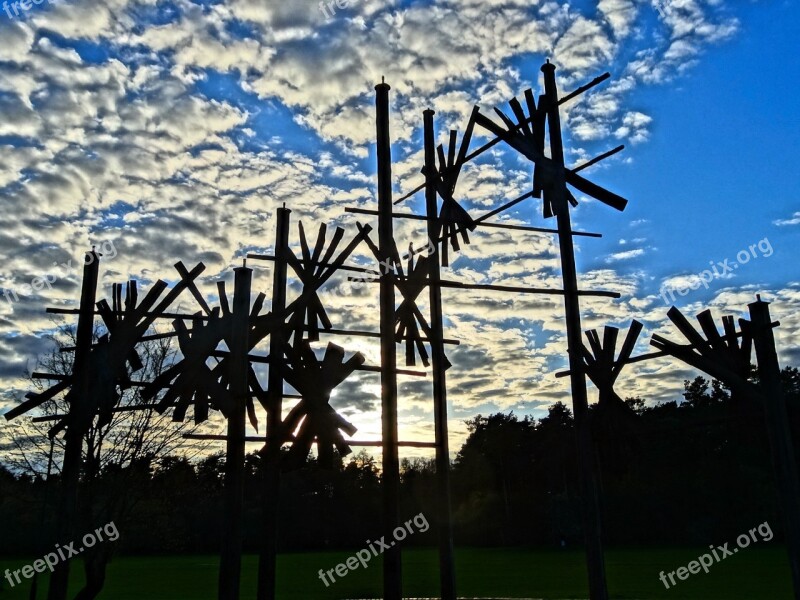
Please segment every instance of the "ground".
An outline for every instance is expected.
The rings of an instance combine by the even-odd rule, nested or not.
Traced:
[[[706,552],[704,548],[654,549],[614,549],[606,553],[610,595],[615,599],[734,600],[780,600],[793,598],[787,554],[779,545],[750,548],[711,567],[708,575],[701,571],[667,590],[659,579],[659,573],[673,571]],[[465,548],[457,550],[458,595],[466,597],[500,598],[575,599],[588,597],[583,554],[578,550],[552,551],[516,549],[483,549]],[[106,589],[101,597],[116,600],[212,600],[216,598],[217,558],[212,556],[187,557],[119,557],[111,564]],[[373,559],[366,569],[359,567],[326,588],[318,574],[320,569],[329,570],[356,553],[350,552],[287,554],[279,558],[278,597],[282,600],[336,600],[362,598],[380,598],[381,567],[379,559]],[[409,549],[404,554],[404,594],[409,597],[436,597],[438,588],[437,557],[434,550]],[[257,556],[246,556],[243,563],[242,598],[255,598]],[[10,589],[4,578],[0,600],[29,600],[30,581]],[[32,558],[15,560],[0,559],[0,567],[15,569],[32,562]],[[46,589],[40,582],[38,598],[44,598]],[[79,577],[83,569],[78,562],[74,573]]]

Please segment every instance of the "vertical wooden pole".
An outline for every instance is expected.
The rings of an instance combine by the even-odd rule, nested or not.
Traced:
[[[72,374],[73,380],[70,395],[70,419],[65,434],[65,448],[62,469],[62,486],[57,531],[58,543],[65,543],[76,539],[76,530],[79,484],[82,467],[83,438],[91,424],[93,416],[89,407],[89,388],[92,375],[88,367],[94,329],[94,312],[99,270],[99,255],[93,250],[85,254],[81,296],[76,337],[76,348]],[[48,591],[48,600],[67,600],[70,560],[59,562],[50,579]]]
[[[271,309],[272,315],[278,319],[270,335],[270,362],[268,380],[267,401],[268,405],[266,434],[267,440],[264,470],[263,507],[263,544],[260,555],[257,600],[274,600],[277,575],[276,565],[277,560],[278,519],[280,496],[280,448],[283,390],[283,364],[285,340],[284,314],[286,306],[287,260],[291,210],[284,207],[278,209]]]
[[[434,243],[434,252],[428,258],[428,268],[431,329],[430,338],[433,380],[436,456],[436,470],[438,490],[438,509],[440,584],[442,600],[456,600],[456,588],[452,526],[450,483],[450,469],[447,398],[446,391],[446,360],[443,341],[443,321],[440,276],[439,235],[438,208],[436,184],[434,110],[424,110],[424,152],[426,183],[426,209],[428,244]]]
[[[794,599],[800,600],[800,485],[783,390],[768,302],[763,302],[758,296],[758,301],[748,305],[751,318],[752,337],[757,359],[760,382],[763,393],[766,422],[776,480],[786,531],[786,540],[794,586]]]
[[[225,512],[219,580],[219,600],[239,600],[243,525],[242,524],[246,423],[246,404],[249,392],[248,379],[249,364],[248,359],[249,316],[252,270],[246,267],[235,268],[234,294],[229,343],[229,376],[232,407],[228,420],[225,472]]]
[[[574,249],[564,170],[564,160],[557,89],[554,65],[549,62],[541,67],[543,73],[548,114],[548,125],[551,153],[555,167],[556,181],[554,187],[554,210],[556,214],[563,282],[571,388],[577,441],[577,448],[582,494],[582,518],[585,536],[591,600],[608,600],[603,551],[601,513],[595,461],[589,418],[585,371],[580,350],[582,346],[581,320]]]
[[[395,301],[395,274],[393,264],[393,257],[395,253],[392,213],[391,150],[389,123],[389,84],[383,83],[376,86],[378,206],[378,221],[379,249],[381,256],[380,303],[382,429],[383,452],[382,459],[383,529],[386,543],[393,545],[383,554],[384,600],[402,600],[401,552],[399,546],[394,543],[394,530],[399,526],[399,463],[397,409],[397,379],[395,327],[396,310]]]

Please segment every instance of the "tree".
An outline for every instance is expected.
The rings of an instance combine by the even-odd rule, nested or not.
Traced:
[[[512,412],[508,414],[498,413],[484,417],[480,415],[466,422],[470,434],[456,457],[455,470],[462,478],[468,478],[473,484],[474,495],[468,504],[481,511],[494,512],[499,508],[503,515],[504,526],[499,532],[505,540],[516,536],[514,524],[519,513],[515,499],[521,492],[521,487],[527,479],[523,475],[532,468],[534,421],[529,417],[519,418]],[[495,496],[499,501],[499,507],[494,506]],[[480,518],[480,514],[472,514],[472,518]],[[487,496],[484,491],[494,492]]]
[[[683,395],[687,406],[693,408],[708,408],[728,401],[731,397],[729,389],[721,382],[715,379],[710,382],[701,376],[697,376],[693,381],[684,380],[684,390]]]
[[[344,474],[346,478],[351,480],[356,487],[360,489],[377,489],[380,479],[376,459],[368,453],[366,449],[362,450],[350,458],[350,462],[344,467]]]
[[[173,423],[168,415],[162,415],[147,406],[140,393],[142,388],[136,385],[120,390],[119,406],[109,424],[101,425],[96,418],[84,437],[83,468],[80,491],[82,512],[81,529],[89,532],[113,520],[117,526],[125,520],[144,492],[141,482],[160,459],[179,452],[194,455],[202,446],[187,443],[182,435],[194,430],[194,426],[186,423]],[[40,479],[57,480],[65,443],[51,428],[52,423],[69,412],[69,406],[62,394],[39,406],[40,416],[22,418],[12,423],[11,437],[15,450],[6,461],[12,470]],[[72,367],[71,348],[75,347],[76,331],[74,327],[59,325],[52,337],[53,349],[39,359],[38,370],[57,375],[70,375]],[[151,381],[174,361],[176,353],[168,336],[142,342],[136,347],[144,366],[134,374],[138,380]],[[86,574],[86,586],[75,596],[76,600],[92,600],[102,591],[106,567],[113,551],[112,544],[103,543],[86,550],[81,556]],[[41,379],[31,377],[32,386],[41,392],[46,388]],[[96,327],[93,337],[95,342],[107,332],[101,327]]]
[[[629,397],[624,400],[625,404],[632,410],[637,414],[641,414],[645,410],[646,406],[645,400],[638,396],[634,397]]]

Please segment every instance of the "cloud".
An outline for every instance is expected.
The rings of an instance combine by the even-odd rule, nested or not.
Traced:
[[[598,8],[604,16],[606,21],[609,23],[616,38],[625,38],[630,34],[638,12],[636,4],[631,0],[601,0],[598,4]]]
[[[800,224],[800,211],[793,213],[793,216],[787,219],[780,219],[773,221],[773,224],[777,226],[791,226]]]
[[[343,206],[374,207],[374,85],[384,77],[392,86],[393,173],[398,190],[409,191],[422,180],[421,113],[434,107],[440,142],[446,144],[450,128],[462,130],[473,105],[506,110],[508,100],[530,87],[539,92],[539,65],[548,56],[558,65],[559,83],[566,92],[608,67],[620,76],[582,101],[564,105],[564,121],[574,140],[590,142],[614,137],[645,143],[653,117],[625,108],[627,96],[638,86],[672,81],[710,46],[734,36],[738,26],[721,5],[695,0],[678,0],[653,33],[645,20],[655,14],[632,0],[601,0],[585,7],[549,0],[354,2],[327,20],[314,0],[291,3],[238,0],[202,5],[178,0],[167,7],[149,2],[71,0],[30,13],[26,20],[0,20],[0,194],[5,210],[0,218],[1,286],[13,290],[102,242],[113,241],[118,255],[101,263],[100,297],[108,297],[110,284],[137,278],[144,294],[159,278],[175,281],[174,262],[206,263],[199,290],[213,302],[218,279],[227,280],[249,250],[270,251],[275,229],[274,211],[285,203],[292,211],[292,246],[298,254],[297,225],[300,220],[314,236],[320,223],[346,226],[349,241],[356,222],[372,222],[370,217],[343,214]],[[447,290],[446,328],[463,345],[448,348],[454,435],[465,435],[462,419],[475,412],[525,407],[537,412],[545,403],[568,398],[567,382],[552,375],[564,365],[565,343],[562,298],[528,294],[500,295],[472,290]],[[560,289],[558,254],[551,238],[479,228],[454,259],[449,277],[474,282]],[[48,347],[45,336],[56,328],[44,306],[75,306],[81,275],[62,276],[55,285],[11,302],[0,298],[0,352],[5,365],[0,377],[11,391],[25,387],[15,378]],[[610,256],[607,268],[581,274],[582,287],[619,291],[627,301],[585,300],[584,326],[623,323],[640,312],[654,328],[665,321],[658,299],[644,295],[642,274],[621,275],[610,265],[642,255],[644,249],[628,249]],[[463,170],[456,195],[476,216],[529,190],[532,169],[499,145]],[[376,288],[355,288],[339,275],[321,292],[335,324],[377,331]],[[359,435],[379,434],[379,382],[363,373],[340,389],[335,402],[359,425]],[[403,435],[431,437],[428,380],[403,382],[405,408],[401,415]],[[678,389],[663,367],[640,366],[648,385],[630,384],[647,398],[666,398]],[[342,342],[375,365],[381,356],[374,339],[355,336]],[[425,231],[419,222],[402,222],[395,229],[401,245],[425,243]],[[528,200],[509,215],[491,220],[520,225],[527,210],[542,212],[537,200]],[[253,262],[256,288],[270,291],[269,267]],[[362,247],[351,260],[367,266],[375,261]],[[794,306],[795,296],[780,291],[782,305]],[[404,210],[419,210],[420,195],[409,200]]]
[[[638,257],[644,254],[645,250],[640,248],[616,253],[610,255],[605,259],[606,263],[610,263],[622,261],[627,260]]]
[[[648,138],[647,126],[652,122],[652,117],[639,112],[627,112],[622,120],[622,126],[617,129],[614,134],[617,138],[628,138],[632,144],[640,143],[644,141]]]

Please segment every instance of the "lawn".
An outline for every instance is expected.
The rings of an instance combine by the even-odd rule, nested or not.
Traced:
[[[613,599],[731,600],[780,600],[793,598],[787,554],[780,546],[751,547],[712,566],[708,575],[701,572],[667,590],[658,578],[659,571],[673,571],[705,553],[702,548],[660,549],[619,549],[607,551],[606,558],[610,592]],[[547,551],[532,549],[489,549],[463,548],[457,550],[458,595],[468,597],[497,597],[563,599],[587,598],[584,556],[579,550]],[[118,557],[110,566],[106,588],[101,597],[118,600],[212,600],[216,598],[217,558],[212,556]],[[326,587],[319,578],[318,571],[331,569],[353,554],[348,552],[284,554],[279,559],[278,596],[283,600],[338,600],[352,598],[381,598],[381,567],[379,559],[373,559],[367,569],[359,568]],[[434,550],[409,549],[404,552],[404,594],[409,597],[436,597],[438,588],[437,556]],[[242,598],[253,598],[255,594],[257,556],[246,556],[243,563]],[[4,579],[0,595],[3,600],[28,600],[30,581],[11,589]],[[15,569],[33,561],[0,559],[0,567]],[[83,575],[79,561],[75,566],[73,580]],[[44,586],[40,582],[39,599],[46,597]]]

